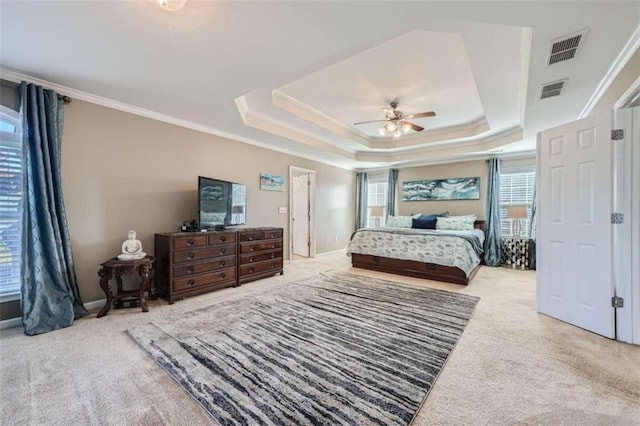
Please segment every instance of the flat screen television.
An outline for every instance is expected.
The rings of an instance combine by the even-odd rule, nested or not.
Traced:
[[[200,229],[204,229],[213,228],[217,226],[229,226],[242,225],[246,223],[246,185],[222,180],[199,176],[198,192],[199,196],[199,223]]]

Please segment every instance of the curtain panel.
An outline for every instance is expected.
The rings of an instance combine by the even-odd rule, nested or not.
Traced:
[[[390,169],[389,172],[388,182],[387,197],[387,215],[393,216],[395,215],[396,193],[396,189],[398,173],[398,169]]]
[[[501,250],[501,223],[499,210],[500,204],[500,159],[492,157],[489,161],[489,169],[486,208],[486,230],[484,260],[486,265],[491,266],[500,266],[503,260]]]
[[[61,172],[61,149],[63,114],[63,103],[56,92],[22,81],[19,90],[20,101],[23,118],[23,162],[24,166],[23,183],[24,192],[23,203],[22,260],[21,267],[23,278],[21,290],[22,320],[26,334],[31,335],[43,333],[70,326],[74,319],[87,315],[79,294],[62,191]]]

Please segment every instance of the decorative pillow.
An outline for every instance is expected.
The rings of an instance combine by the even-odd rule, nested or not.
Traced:
[[[407,228],[411,228],[412,224],[412,216],[388,216],[384,227]]]
[[[466,216],[462,216],[440,217],[437,218],[436,229],[455,230],[474,230],[474,223],[476,219],[476,215],[468,215]]]
[[[428,215],[421,215],[423,216],[418,219],[412,219],[412,225],[411,227],[415,229],[436,229],[436,217],[431,218],[431,215],[427,216]]]

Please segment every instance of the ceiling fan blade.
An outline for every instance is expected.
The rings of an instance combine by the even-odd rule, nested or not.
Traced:
[[[408,119],[413,119],[420,118],[431,117],[436,116],[436,113],[432,111],[430,111],[428,112],[419,113],[415,114],[411,114],[403,117],[403,118]]]
[[[424,128],[415,124],[405,121],[403,121],[399,124],[403,125],[407,125],[413,130],[417,132],[420,132],[424,130]]]
[[[385,122],[389,120],[372,120],[374,121],[370,121],[358,122],[352,124],[354,125],[366,124],[370,123]]]

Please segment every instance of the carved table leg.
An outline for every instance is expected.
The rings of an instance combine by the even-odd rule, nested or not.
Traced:
[[[102,267],[98,272],[100,279],[100,286],[103,291],[107,297],[106,305],[98,312],[97,318],[105,316],[109,311],[112,305],[113,300],[113,296],[111,291],[109,287],[109,281],[112,277],[112,272],[110,268]]]
[[[142,279],[140,287],[139,294],[142,310],[144,313],[149,311],[145,294],[147,290],[150,295],[151,291],[149,287],[150,265],[140,265],[139,269],[139,273]]]

